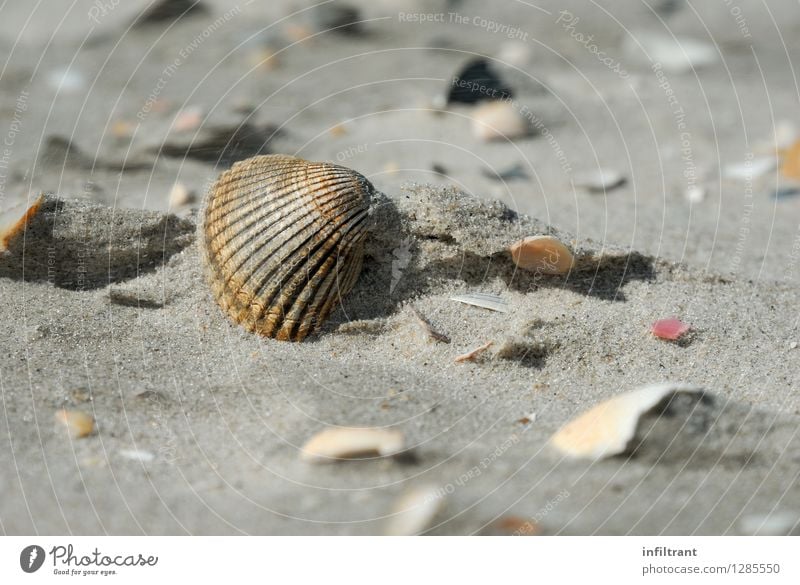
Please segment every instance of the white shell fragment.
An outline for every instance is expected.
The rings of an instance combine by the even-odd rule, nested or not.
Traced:
[[[546,235],[528,237],[513,244],[509,248],[513,261],[519,268],[540,274],[559,275],[568,273],[574,265],[574,257],[570,249],[555,237]]]
[[[723,175],[725,178],[737,180],[754,180],[776,169],[778,162],[775,156],[770,156],[766,157],[761,157],[750,160],[743,163],[737,163],[728,165],[724,168]]]
[[[395,429],[344,427],[331,427],[314,435],[302,448],[302,458],[308,461],[323,462],[344,459],[376,457],[388,457],[401,452],[404,448],[404,436],[402,432]]]
[[[410,536],[422,533],[429,528],[434,518],[442,509],[444,502],[443,496],[438,489],[433,486],[421,486],[409,490],[396,501],[392,509],[393,515],[389,517],[383,533],[388,536]]]
[[[129,460],[138,462],[143,463],[147,463],[152,461],[155,459],[155,455],[151,452],[143,450],[127,449],[122,449],[119,453],[122,457]]]
[[[475,108],[472,115],[473,123],[473,133],[476,138],[486,141],[512,139],[523,137],[529,134],[530,128],[528,119],[516,108],[512,102],[503,100],[493,100]]]
[[[606,168],[601,168],[593,171],[586,172],[576,176],[574,183],[576,186],[587,190],[591,192],[600,193],[611,190],[623,185],[626,181],[625,175],[615,170]]]
[[[743,535],[754,536],[793,536],[800,535],[800,516],[785,512],[780,512],[767,515],[757,514],[752,514],[742,517],[738,525],[739,533]]]
[[[476,292],[452,296],[451,299],[452,300],[498,312],[508,313],[508,303],[498,295]]]
[[[702,393],[702,388],[685,384],[665,383],[645,387],[637,390],[619,395],[597,405],[567,424],[551,437],[550,444],[567,457],[597,460],[625,453],[635,435],[640,418],[679,392]]]
[[[640,55],[654,65],[659,64],[665,71],[673,73],[681,73],[707,66],[712,65],[718,61],[719,57],[717,49],[714,44],[687,38],[676,38],[647,31],[639,31],[626,42],[626,48],[629,53]]]

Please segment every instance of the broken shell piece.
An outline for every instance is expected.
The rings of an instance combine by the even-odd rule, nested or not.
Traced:
[[[433,486],[421,486],[410,490],[400,497],[392,507],[393,515],[389,517],[383,534],[389,536],[410,536],[422,533],[429,528],[434,518],[442,509],[444,502],[443,496],[438,489]]]
[[[452,300],[498,312],[508,313],[508,305],[506,301],[499,296],[494,294],[478,292],[452,296],[451,299]]]
[[[772,513],[768,515],[760,514],[752,514],[742,517],[739,523],[739,533],[743,535],[754,536],[793,536],[800,535],[800,516],[785,512],[780,513]]]
[[[725,178],[737,180],[754,180],[774,170],[777,165],[777,160],[774,156],[751,159],[745,162],[727,165],[724,169],[723,174]]]
[[[668,402],[678,393],[702,393],[702,388],[685,384],[665,383],[650,386],[619,395],[597,405],[568,423],[551,437],[550,444],[567,457],[597,460],[625,453],[629,449],[634,438],[641,417],[659,406]]]
[[[590,172],[587,172],[577,176],[574,182],[576,186],[591,192],[598,193],[609,191],[625,184],[626,180],[625,176],[619,172],[612,169],[605,169],[601,168]]]
[[[95,428],[94,419],[89,415],[80,411],[62,409],[56,413],[55,417],[57,422],[63,425],[72,438],[82,438],[88,436],[93,433]]]
[[[678,38],[671,36],[641,32],[633,35],[630,40],[626,42],[626,49],[630,54],[645,54],[651,63],[658,63],[666,72],[681,73],[713,64],[719,60],[718,48],[713,44],[689,38]]]
[[[16,206],[6,211],[0,212],[0,255],[7,251],[13,239],[23,232],[30,221],[36,214],[44,201],[44,195],[40,195],[30,207],[28,207],[24,212],[22,206]]]
[[[485,344],[478,347],[464,354],[457,356],[454,360],[454,362],[459,363],[467,361],[475,361],[479,356],[493,345],[493,341],[490,341]]]
[[[518,267],[529,271],[543,274],[556,275],[564,274],[570,271],[574,264],[574,258],[572,252],[554,236],[532,236],[512,244],[509,249],[515,263]]]
[[[122,449],[119,453],[123,458],[142,463],[147,463],[152,461],[155,459],[155,455],[149,451],[130,449]]]
[[[677,340],[690,330],[691,326],[675,318],[657,320],[651,327],[651,333],[658,338],[670,340]]]
[[[510,101],[492,101],[483,105],[476,107],[472,115],[474,136],[485,141],[509,139],[514,139],[528,135],[530,131],[528,119],[521,114]]]
[[[780,170],[782,175],[787,178],[796,180],[800,179],[800,141],[798,141],[788,147],[783,154]]]
[[[302,458],[309,461],[320,462],[343,459],[366,458],[377,456],[382,457],[388,457],[396,454],[404,449],[404,437],[402,432],[394,429],[374,428],[332,427],[318,433],[311,438],[302,448]]]

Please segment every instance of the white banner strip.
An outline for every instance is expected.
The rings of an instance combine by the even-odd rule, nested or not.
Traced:
[[[0,584],[57,582],[153,583],[229,582],[291,583],[408,585],[415,583],[468,583],[579,582],[642,583],[800,583],[797,537],[774,537],[452,537],[392,538],[384,537],[7,537],[0,539]]]

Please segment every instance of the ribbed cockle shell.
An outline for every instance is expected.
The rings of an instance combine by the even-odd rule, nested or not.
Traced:
[[[207,278],[218,303],[231,319],[253,332],[283,340],[301,341],[327,318],[339,300],[351,290],[361,270],[370,204],[373,187],[367,179],[355,171],[334,164],[311,162],[287,155],[263,155],[239,162],[220,176],[209,192],[200,223],[200,238],[207,266]]]

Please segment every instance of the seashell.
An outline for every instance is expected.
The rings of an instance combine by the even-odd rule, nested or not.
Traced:
[[[728,179],[749,181],[757,179],[773,171],[776,167],[778,163],[777,159],[773,156],[761,157],[748,160],[743,163],[728,164],[723,171],[723,176]]]
[[[133,461],[141,463],[147,463],[151,462],[155,459],[155,455],[151,452],[143,450],[131,449],[123,449],[118,452],[124,458]]]
[[[660,405],[669,401],[678,392],[703,393],[699,387],[684,384],[666,383],[650,386],[616,396],[594,407],[568,423],[551,437],[550,444],[566,456],[595,460],[625,453],[634,438],[640,418]]]
[[[640,31],[631,36],[625,44],[626,51],[632,54],[644,54],[650,63],[658,63],[665,71],[673,73],[682,73],[715,64],[720,58],[717,47],[713,44],[689,38],[678,38],[671,36],[656,34],[649,32]]]
[[[374,189],[368,180],[355,171],[329,163],[317,163],[286,155],[265,155],[239,162],[221,175],[209,193],[200,224],[200,238],[207,266],[207,278],[217,302],[230,318],[252,332],[282,340],[301,341],[327,318],[338,301],[351,290],[361,270],[371,197]]]
[[[476,107],[472,115],[473,125],[473,133],[475,137],[485,141],[521,138],[529,134],[530,130],[528,119],[520,113],[511,101],[492,101],[483,105]]]
[[[401,431],[394,429],[374,428],[332,427],[318,433],[311,438],[302,448],[302,458],[309,461],[320,462],[342,459],[362,458],[374,456],[385,457],[393,456],[404,449],[404,436]]]
[[[57,412],[55,416],[56,421],[64,427],[72,438],[81,438],[89,436],[94,432],[95,424],[94,419],[89,415],[83,412],[75,410],[70,410],[62,409]]]
[[[796,536],[800,535],[800,516],[787,511],[779,512],[774,511],[768,514],[750,514],[742,517],[738,524],[738,532],[743,535],[752,536]]]
[[[44,201],[44,195],[40,195],[28,209],[23,212],[21,206],[16,206],[0,213],[0,255],[7,252],[11,243],[17,236],[23,232],[30,221],[36,214]]]
[[[569,272],[574,265],[574,258],[572,252],[559,240],[552,236],[543,235],[528,237],[511,245],[509,249],[513,260],[518,267],[533,272],[551,275],[560,275]]]
[[[576,186],[585,189],[590,192],[596,193],[600,193],[612,190],[626,183],[626,177],[621,173],[613,169],[605,168],[601,168],[593,171],[588,171],[577,176],[574,182]]]
[[[498,312],[508,313],[508,303],[498,295],[477,292],[453,296],[449,298],[452,300]]]
[[[392,508],[393,515],[389,517],[383,533],[388,536],[411,536],[420,534],[429,528],[434,518],[443,508],[444,500],[442,490],[432,486],[420,486],[410,490],[397,499]]]

